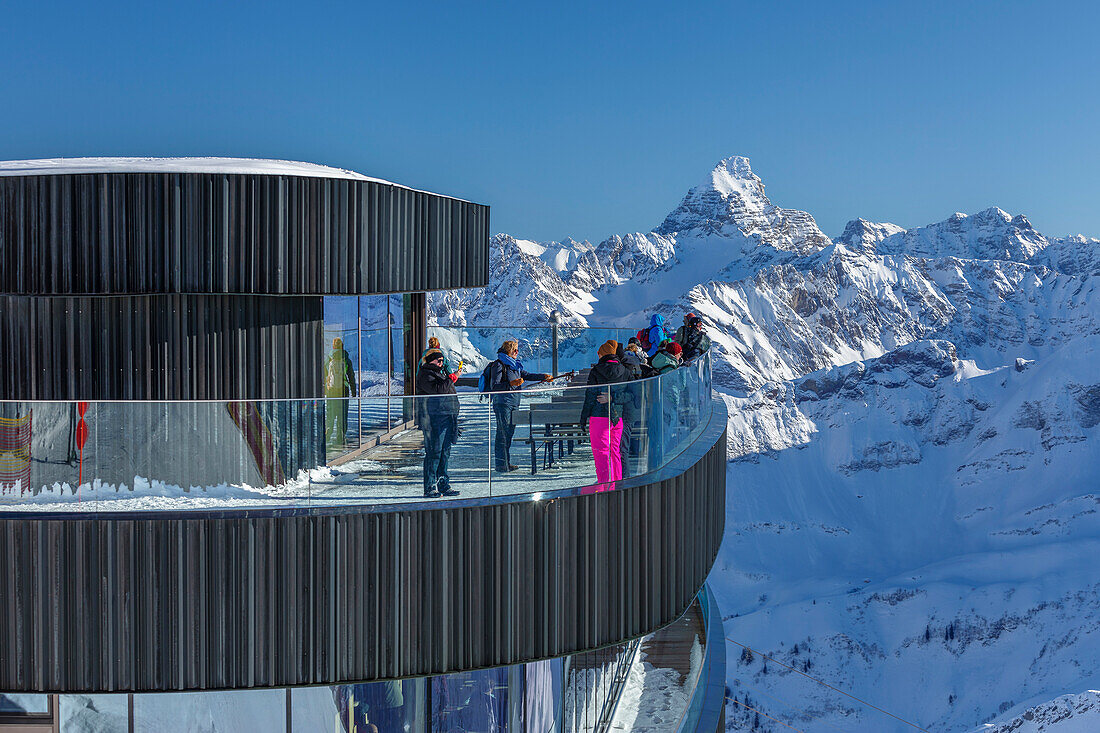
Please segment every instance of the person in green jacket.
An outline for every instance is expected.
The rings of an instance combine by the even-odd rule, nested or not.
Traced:
[[[682,325],[677,329],[675,336],[675,341],[683,345],[686,337],[690,330],[691,322],[695,318],[694,314],[689,312],[685,314]]]
[[[346,443],[349,403],[349,398],[357,395],[354,368],[348,352],[344,349],[342,339],[333,338],[333,351],[326,360],[323,371],[323,384],[326,400],[326,440],[329,446],[344,447]]]
[[[667,340],[661,344],[657,352],[653,357],[651,361],[651,366],[656,370],[658,374],[662,374],[672,371],[680,366],[682,355],[682,348],[680,344],[674,341]]]

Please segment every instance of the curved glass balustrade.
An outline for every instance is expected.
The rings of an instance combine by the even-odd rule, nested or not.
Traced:
[[[482,394],[470,390],[451,396],[333,398],[312,400],[230,402],[0,402],[0,511],[173,511],[361,505],[505,497],[584,487],[593,491],[612,489],[615,481],[656,471],[678,455],[706,427],[711,407],[711,372],[709,354],[662,376],[604,387],[585,387],[580,374],[570,383],[535,384],[519,392]],[[610,413],[623,426],[619,447],[595,451],[581,416],[586,399],[596,415]],[[588,341],[612,338],[611,333],[585,335],[586,362],[570,361],[565,366],[588,367],[594,349]],[[453,496],[425,498],[426,474],[428,487],[458,492]],[[526,363],[529,372],[541,367]]]

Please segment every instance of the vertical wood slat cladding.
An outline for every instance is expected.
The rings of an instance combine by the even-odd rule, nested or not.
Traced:
[[[119,173],[0,176],[0,293],[33,295],[210,293],[261,294],[363,294],[481,287],[488,283],[489,207],[373,181],[279,175],[192,173]]]
[[[323,303],[319,296],[154,295],[70,297],[0,296],[0,351],[4,366],[0,370],[0,400],[208,400],[312,399],[321,396],[321,365],[323,361]]]
[[[327,684],[432,674],[531,661],[595,648],[647,634],[678,618],[689,607],[714,561],[723,534],[725,514],[725,409],[716,404],[709,430],[674,468],[682,472],[653,482],[606,492],[560,496],[547,500],[395,511],[335,511],[304,514],[174,519],[124,517],[0,519],[0,606],[6,617],[0,632],[0,690],[45,692],[190,690]]]

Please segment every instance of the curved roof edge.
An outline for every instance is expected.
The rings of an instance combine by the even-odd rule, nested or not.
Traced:
[[[380,178],[367,176],[351,170],[307,162],[271,159],[221,157],[75,157],[0,161],[0,177],[55,175],[144,173],[177,173],[242,175],[275,175],[339,179],[372,182],[463,201],[453,196],[417,189]]]

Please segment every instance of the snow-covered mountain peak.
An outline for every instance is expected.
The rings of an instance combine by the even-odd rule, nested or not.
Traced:
[[[693,190],[701,189],[705,190],[712,189],[727,197],[735,194],[745,197],[757,197],[765,199],[763,181],[752,172],[749,158],[741,156],[732,156],[719,162],[700,186]]]
[[[895,224],[872,222],[862,218],[858,218],[847,223],[843,232],[835,241],[855,250],[873,251],[878,243],[890,236],[904,232],[905,229]]]
[[[753,173],[748,157],[733,156],[719,162],[701,184],[689,190],[677,208],[670,213],[655,231],[659,234],[676,237],[680,240],[695,238],[717,237],[738,240],[747,238],[778,250],[806,254],[827,247],[831,242],[818,227],[812,216],[805,212],[777,207],[766,196],[762,179]]]

